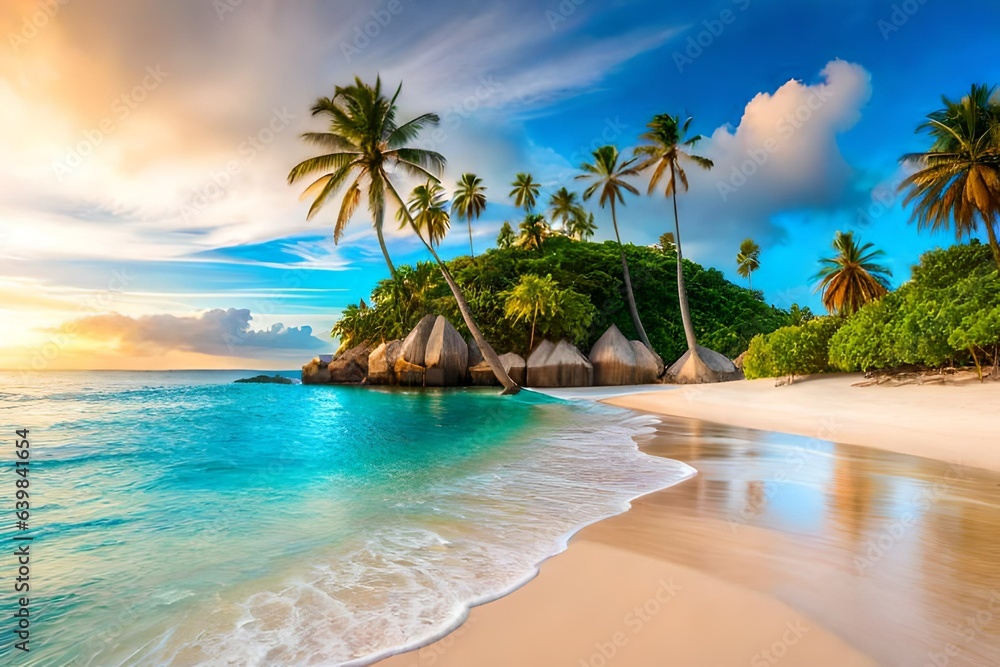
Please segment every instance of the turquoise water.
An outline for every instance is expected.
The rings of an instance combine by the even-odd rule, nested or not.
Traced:
[[[381,390],[355,387],[230,384],[248,372],[0,373],[0,425],[30,429],[32,510],[31,653],[14,655],[11,627],[1,628],[0,663],[31,665],[311,665],[360,664],[441,635],[461,620],[471,604],[500,596],[532,577],[539,562],[562,549],[569,534],[585,524],[624,510],[632,498],[682,480],[693,471],[681,463],[639,454],[632,438],[650,430],[648,418],[602,406],[570,404],[527,393],[509,399],[490,391]],[[13,446],[4,446],[0,510],[13,516]],[[14,577],[13,557],[0,560],[4,581]],[[13,531],[5,516],[0,539],[9,546]],[[2,597],[13,610],[13,591]]]

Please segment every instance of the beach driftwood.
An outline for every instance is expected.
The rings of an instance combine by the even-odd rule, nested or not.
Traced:
[[[593,367],[590,362],[576,347],[564,340],[555,345],[545,339],[527,359],[527,387],[572,387],[591,386],[593,382]]]

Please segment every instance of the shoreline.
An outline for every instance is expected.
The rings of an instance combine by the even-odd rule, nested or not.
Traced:
[[[745,380],[718,384],[678,386],[670,391],[642,392],[599,399],[604,403],[656,415],[690,418],[739,427],[803,436],[821,440],[867,447],[944,461],[960,465],[1000,471],[1000,447],[996,446],[995,424],[1000,420],[1000,382],[980,383],[973,375],[945,385],[852,386],[863,379],[862,374],[827,374],[801,377],[792,384],[776,387],[773,379]]]
[[[433,665],[567,665],[573,667],[658,664],[667,656],[679,665],[769,664],[767,650],[780,651],[786,665],[868,665],[886,662],[842,638],[858,631],[850,618],[816,619],[808,612],[824,614],[826,599],[793,605],[770,592],[755,575],[748,580],[738,572],[715,572],[701,561],[714,560],[718,542],[729,533],[720,517],[698,518],[685,527],[714,538],[695,542],[706,553],[687,562],[671,553],[660,529],[677,519],[668,510],[688,507],[692,490],[706,483],[697,477],[635,499],[628,511],[581,528],[571,539],[566,550],[543,561],[535,578],[502,598],[471,608],[466,620],[455,631],[430,644],[377,662],[385,667],[429,667]],[[873,458],[895,460],[894,452],[1000,471],[1000,455],[992,453],[976,418],[961,421],[962,437],[949,430],[950,437],[942,441],[940,417],[949,415],[953,426],[956,403],[974,405],[984,423],[994,414],[988,407],[1000,404],[1000,384],[934,387],[851,387],[861,376],[839,375],[801,379],[793,385],[774,388],[772,380],[627,391],[596,387],[559,398],[595,400],[648,414],[696,419],[710,429],[719,424],[759,431],[761,436],[789,434],[856,445],[854,449],[873,448]],[[742,530],[739,549],[755,554],[780,542],[782,549],[797,554],[798,541],[749,523]],[[640,450],[693,465],[681,452],[662,451],[646,443]],[[929,461],[931,479],[941,479],[945,468]],[[648,603],[657,613],[640,616],[636,610]],[[894,436],[890,433],[896,420],[908,425]],[[781,581],[781,571],[769,574],[765,582]],[[829,590],[829,598],[840,599],[839,591]],[[775,392],[785,392],[776,408]]]

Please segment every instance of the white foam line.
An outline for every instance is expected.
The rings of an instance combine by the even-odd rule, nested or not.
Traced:
[[[641,393],[656,393],[675,390],[678,386],[672,385],[628,385],[614,387],[600,386],[565,388],[523,388],[527,391],[559,399],[573,401],[598,401],[611,398]]]

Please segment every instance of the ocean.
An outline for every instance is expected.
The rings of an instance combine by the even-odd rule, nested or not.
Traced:
[[[463,620],[470,606],[501,596],[532,578],[540,562],[564,549],[569,537],[583,526],[626,510],[631,499],[686,479],[695,471],[682,463],[640,453],[634,439],[652,432],[651,418],[597,404],[564,402],[529,392],[501,398],[495,390],[432,390],[231,383],[256,371],[100,372],[0,372],[0,422],[6,430],[0,490],[3,596],[7,609],[0,610],[0,663],[24,665],[360,665],[441,636]],[[30,518],[26,532],[15,529],[15,430],[29,429]],[[14,536],[31,536],[30,593],[15,593]],[[15,606],[20,595],[30,597],[30,653],[15,649]]]

